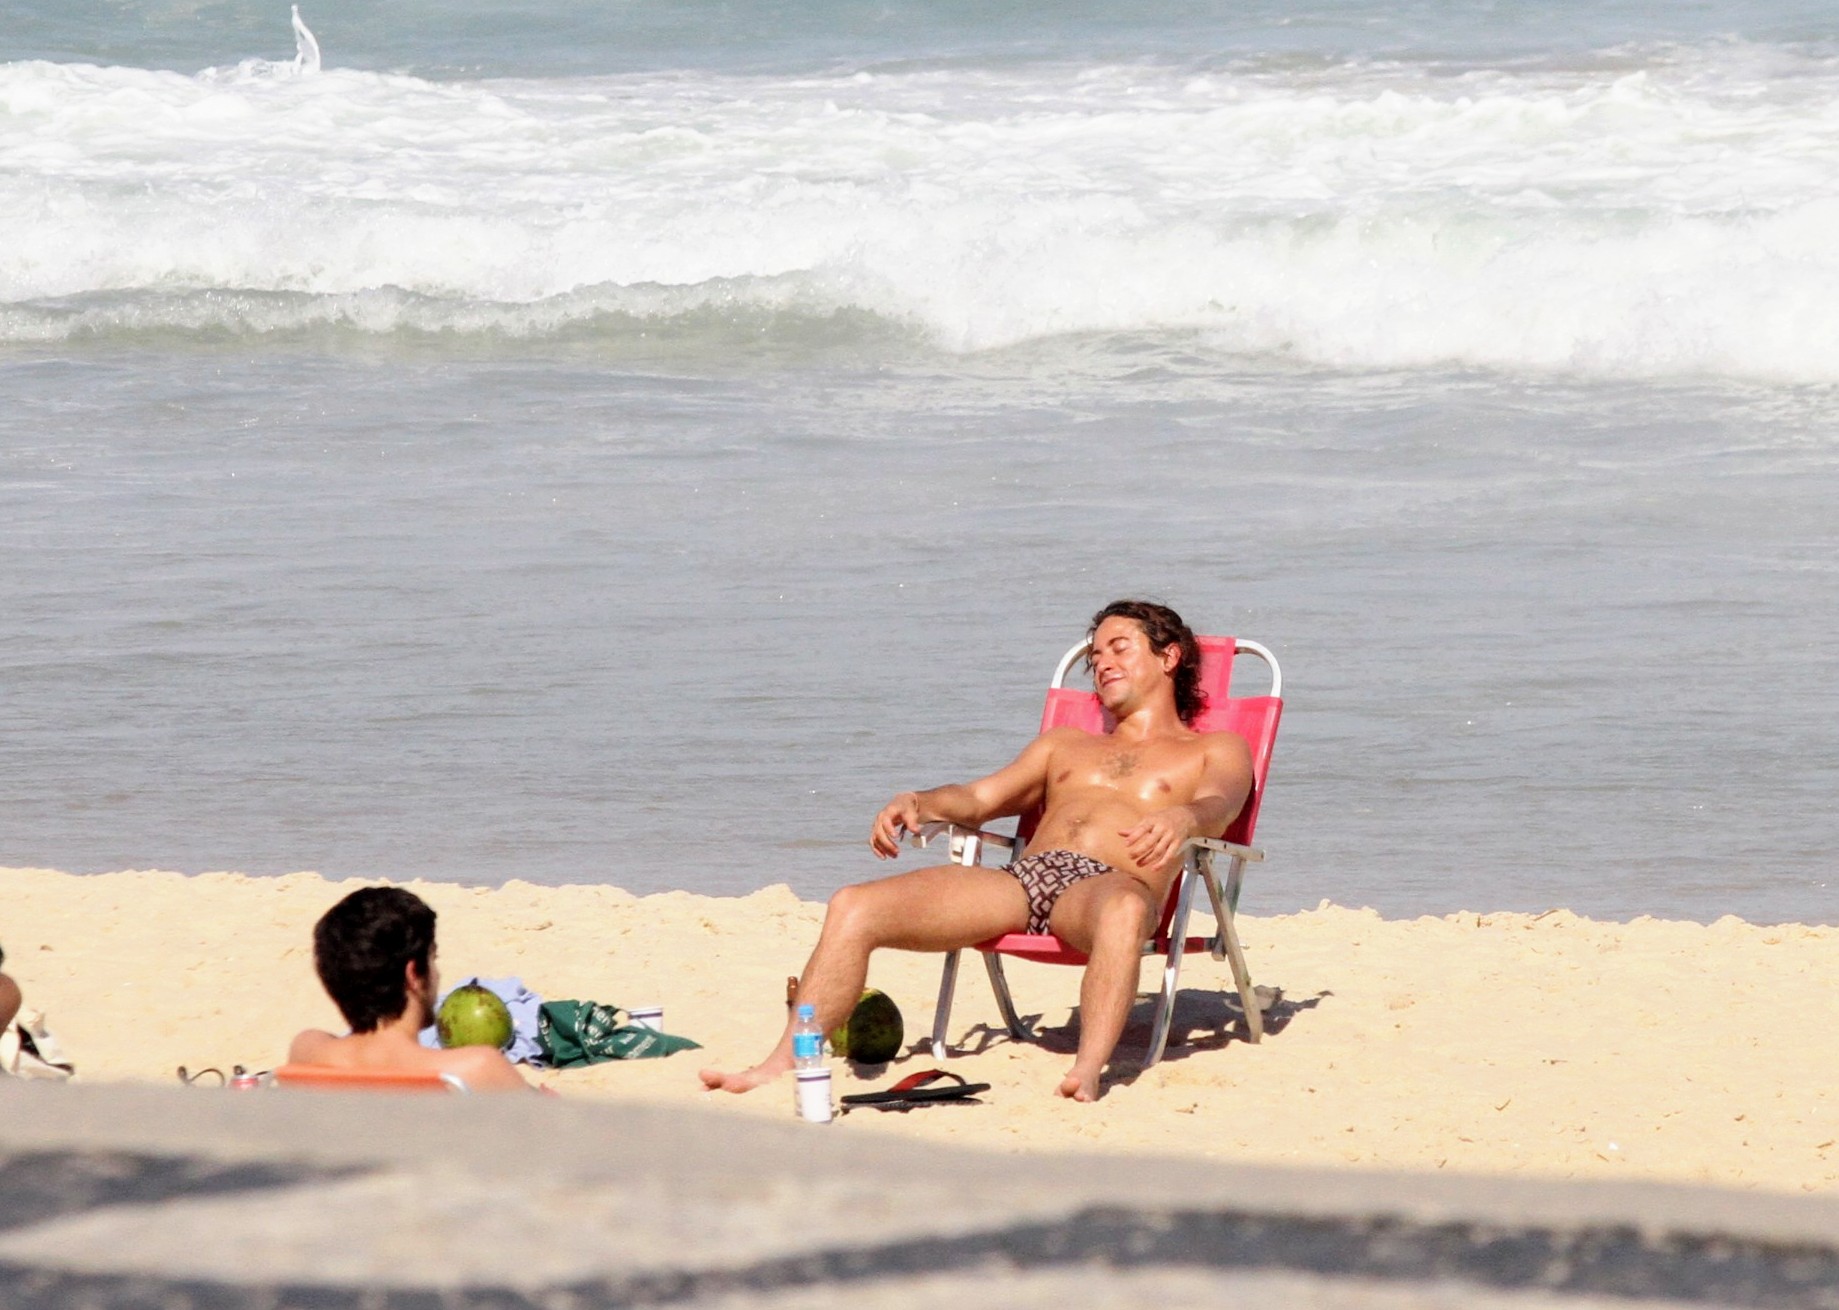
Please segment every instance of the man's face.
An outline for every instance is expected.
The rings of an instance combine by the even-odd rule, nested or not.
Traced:
[[[1102,704],[1115,717],[1133,710],[1161,684],[1168,681],[1180,659],[1179,646],[1173,645],[1157,653],[1137,620],[1114,616],[1101,623],[1094,634],[1090,659],[1094,688]]]

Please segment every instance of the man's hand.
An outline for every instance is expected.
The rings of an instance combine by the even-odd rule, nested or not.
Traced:
[[[902,833],[918,833],[921,823],[918,793],[908,791],[898,794],[877,814],[871,829],[870,847],[878,857],[884,859],[895,858],[899,852]]]
[[[1127,851],[1141,869],[1159,869],[1177,857],[1188,839],[1200,834],[1200,825],[1192,809],[1187,806],[1178,806],[1151,812],[1130,829],[1120,831]]]

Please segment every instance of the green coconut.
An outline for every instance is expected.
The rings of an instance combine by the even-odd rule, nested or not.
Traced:
[[[864,1064],[878,1064],[890,1061],[900,1052],[904,1037],[904,1024],[900,1011],[892,999],[878,989],[865,989],[846,1023],[828,1033],[830,1047],[837,1057]]]
[[[503,1000],[489,989],[475,982],[454,989],[441,1004],[437,1017],[437,1031],[441,1047],[487,1046],[502,1049],[510,1043],[514,1034],[512,1018]]]

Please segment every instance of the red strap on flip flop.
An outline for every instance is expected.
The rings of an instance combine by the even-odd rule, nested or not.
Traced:
[[[930,1085],[942,1079],[950,1079],[963,1086],[965,1079],[960,1075],[940,1069],[918,1071],[902,1079],[887,1090],[894,1092],[906,1092]]]

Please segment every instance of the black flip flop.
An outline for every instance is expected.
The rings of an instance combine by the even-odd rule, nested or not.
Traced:
[[[928,1105],[949,1103],[982,1104],[976,1098],[978,1094],[990,1090],[989,1083],[967,1083],[962,1076],[944,1070],[934,1069],[909,1075],[884,1091],[846,1095],[841,1098],[842,1105],[847,1108],[873,1108],[878,1110],[903,1112]],[[950,1080],[944,1085],[938,1085],[942,1080]]]

